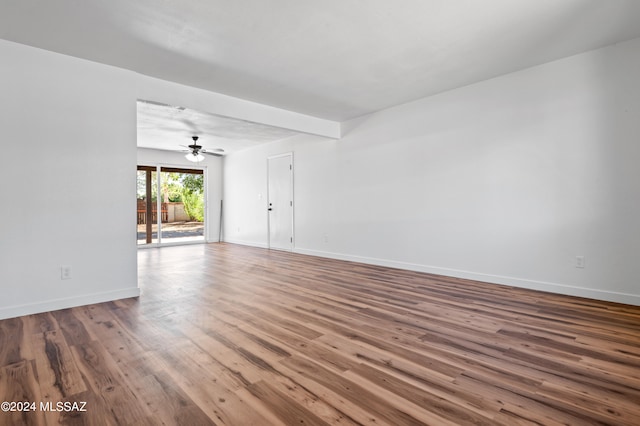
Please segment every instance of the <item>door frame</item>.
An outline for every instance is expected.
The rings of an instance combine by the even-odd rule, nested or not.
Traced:
[[[269,192],[270,169],[269,171],[270,160],[285,157],[290,157],[290,171],[289,175],[291,199],[291,241],[288,249],[274,248],[275,249],[292,251],[295,246],[295,210],[294,187],[294,152],[287,152],[281,154],[273,155],[267,157],[267,193],[265,209],[267,216],[267,247],[272,250],[271,241],[271,217],[269,213],[269,202],[271,194]]]

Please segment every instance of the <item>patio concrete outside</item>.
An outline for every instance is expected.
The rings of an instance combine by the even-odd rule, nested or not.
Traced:
[[[175,242],[198,241],[204,241],[204,222],[186,221],[181,222],[162,223],[162,242]],[[137,224],[137,238],[138,244],[146,244],[146,224]],[[157,243],[158,233],[158,225],[154,223],[152,226],[152,243]]]

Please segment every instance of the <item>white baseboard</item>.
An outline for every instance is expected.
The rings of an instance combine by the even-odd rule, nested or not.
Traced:
[[[349,261],[408,270],[466,279],[497,284],[542,291],[566,295],[640,306],[640,295],[615,292],[533,280],[495,275],[417,264],[382,259],[305,249],[296,248],[292,251],[296,253]]]
[[[268,244],[255,242],[251,241],[237,240],[235,239],[223,238],[223,242],[231,243],[232,244],[236,244],[255,247],[263,248],[267,248],[268,250]]]
[[[140,289],[136,287],[106,292],[95,293],[73,297],[57,299],[21,305],[0,308],[0,320],[4,319],[45,312],[98,303],[106,302],[120,299],[136,297],[140,296]]]

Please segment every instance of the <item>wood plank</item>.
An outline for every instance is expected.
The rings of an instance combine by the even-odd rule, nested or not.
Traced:
[[[35,361],[38,371],[39,381],[45,400],[58,401],[65,397],[86,391],[87,389],[81,374],[73,360],[72,354],[70,349],[67,345],[66,341],[59,330],[52,330],[44,333],[33,335],[32,338],[36,354]]]
[[[0,413],[0,424],[70,425],[171,424],[224,425],[356,424],[379,425],[526,425],[585,424],[640,425],[640,307],[590,300],[435,275],[223,243],[139,250],[140,297],[0,321],[0,399],[24,398],[36,402],[87,402],[87,412]]]
[[[29,406],[29,410],[21,410],[18,406],[14,407],[8,406],[10,410],[17,408],[20,411],[0,411],[0,424],[13,425],[42,425],[46,424],[43,414],[39,409],[40,394],[37,381],[32,362],[24,360],[12,363],[4,367],[0,368],[0,402],[21,404],[25,403]],[[35,407],[30,405],[35,403]]]
[[[125,423],[152,424],[148,421],[150,413],[145,405],[140,403],[140,400],[130,387],[125,385],[122,374],[113,358],[109,356],[100,343],[93,340],[84,344],[71,346],[74,360],[84,377],[92,394],[98,396],[104,401],[103,405],[107,407],[112,414],[115,422],[120,424]]]
[[[263,404],[267,406],[269,410],[285,424],[291,425],[295,424],[314,425],[326,425],[327,423],[317,416],[300,405],[295,401],[263,381],[259,381],[248,386],[247,390]]]
[[[380,396],[371,390],[344,376],[332,372],[324,368],[320,365],[308,359],[301,357],[292,357],[281,361],[281,364],[292,370],[296,371],[307,378],[312,379],[321,385],[353,403],[364,404],[372,415],[388,424],[395,425],[413,425],[422,423],[418,418],[414,417],[413,409],[408,408],[409,404],[404,408],[398,408],[390,403],[388,400]],[[438,418],[437,413],[432,416],[437,419],[439,423],[444,425],[450,423],[441,418]]]
[[[23,318],[13,318],[0,321],[0,367],[6,366],[23,361],[23,357],[21,353],[21,345],[24,337],[23,326]]]

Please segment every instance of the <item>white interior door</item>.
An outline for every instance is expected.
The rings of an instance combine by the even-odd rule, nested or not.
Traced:
[[[269,238],[269,248],[285,250],[293,250],[293,155],[289,153],[268,158],[268,194]]]

